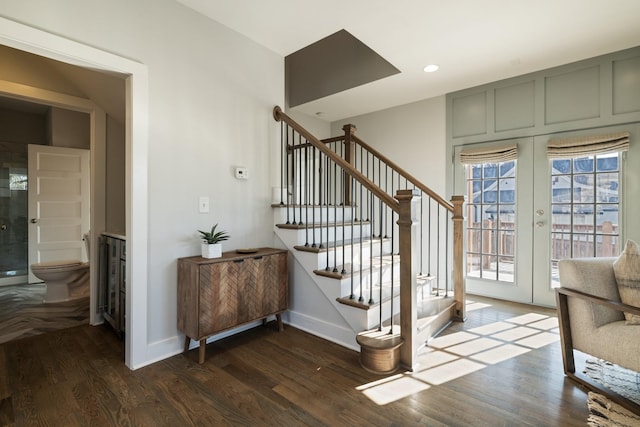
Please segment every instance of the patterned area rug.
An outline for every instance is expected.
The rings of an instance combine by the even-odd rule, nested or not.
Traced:
[[[584,374],[606,387],[635,402],[640,404],[640,373],[634,372],[605,361],[597,359],[587,359],[585,366]],[[640,426],[640,416],[629,411],[600,394],[593,392],[588,392],[588,404],[589,412],[588,425],[593,427],[606,426]]]

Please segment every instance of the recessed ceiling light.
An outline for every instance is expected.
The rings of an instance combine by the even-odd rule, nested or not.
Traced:
[[[431,64],[424,67],[424,71],[429,73],[437,71],[439,68],[440,67],[436,64]]]

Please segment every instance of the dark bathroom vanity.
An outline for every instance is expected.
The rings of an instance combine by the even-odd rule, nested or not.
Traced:
[[[105,320],[113,329],[119,338],[123,339],[125,331],[126,319],[126,237],[121,235],[109,233],[103,233],[100,237],[100,258],[99,285],[100,305],[103,316]]]

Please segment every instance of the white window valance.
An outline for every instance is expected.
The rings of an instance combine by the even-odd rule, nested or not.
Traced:
[[[471,148],[464,148],[460,153],[460,162],[463,164],[474,164],[495,163],[504,162],[517,159],[517,144],[514,143],[505,145],[489,147]]]
[[[547,146],[547,154],[550,159],[572,158],[619,152],[628,151],[630,132],[619,132],[610,134],[591,136],[584,136],[549,140]]]

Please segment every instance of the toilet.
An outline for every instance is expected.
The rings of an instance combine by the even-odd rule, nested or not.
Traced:
[[[64,260],[32,264],[31,269],[34,275],[46,284],[46,292],[44,300],[45,303],[51,303],[67,301],[88,296],[90,292],[89,281],[89,262],[83,262],[79,260]],[[83,235],[87,257],[89,254],[89,233]]]

